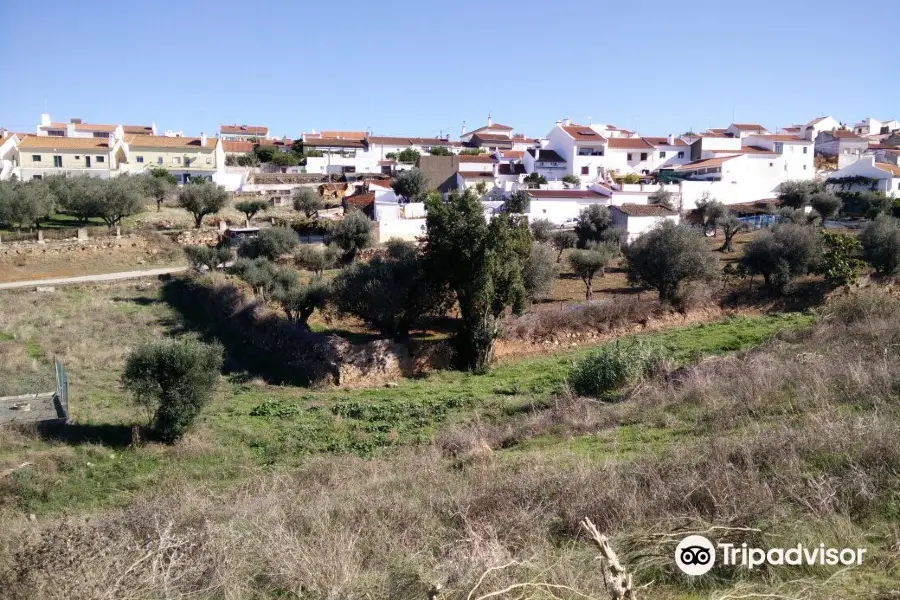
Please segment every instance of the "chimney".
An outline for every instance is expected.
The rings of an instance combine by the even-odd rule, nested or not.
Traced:
[[[570,118],[566,117],[567,118],[563,119],[563,125],[565,126],[569,126],[571,125],[571,121]]]
[[[667,144],[670,145],[674,145],[674,136],[673,134],[669,134],[667,137]]]
[[[108,145],[110,149],[115,145],[116,139],[114,132],[110,132],[108,136]]]
[[[463,135],[466,131],[466,124],[464,120],[461,125],[461,134],[459,135]]]
[[[492,126],[492,118],[490,114],[489,113],[487,121],[487,125],[488,127]]]
[[[42,127],[46,127],[51,125],[51,119],[49,114],[47,113],[42,113],[41,116],[40,123]]]
[[[80,118],[70,118],[70,122],[74,124],[82,124],[82,119]]]
[[[200,135],[200,146],[205,148],[207,140],[207,135],[206,137],[205,133],[201,132]]]
[[[535,161],[538,161],[539,160],[540,152],[540,148],[535,148],[534,151],[534,157]]]
[[[561,126],[562,122],[561,120],[557,120],[555,124],[557,125],[555,126]]]

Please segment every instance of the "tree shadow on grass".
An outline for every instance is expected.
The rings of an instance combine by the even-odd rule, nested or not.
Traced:
[[[123,448],[129,446],[132,442],[133,425],[115,424],[90,424],[55,422],[44,422],[36,425],[35,429],[38,435],[46,441],[52,441],[61,442],[69,445],[100,444],[114,448]],[[145,437],[142,432],[141,439]]]

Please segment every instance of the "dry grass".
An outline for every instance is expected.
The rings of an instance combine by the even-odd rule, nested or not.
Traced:
[[[875,597],[897,587],[900,507],[900,412],[894,391],[900,378],[900,306],[895,302],[863,298],[843,303],[810,332],[787,335],[764,348],[729,359],[712,360],[668,374],[623,394],[621,401],[610,405],[563,395],[552,407],[509,414],[500,420],[447,429],[433,446],[399,450],[369,461],[345,456],[313,458],[294,470],[275,468],[226,491],[203,489],[185,478],[160,482],[154,492],[135,497],[125,508],[80,518],[55,517],[30,524],[14,511],[3,515],[0,537],[0,584],[9,598],[423,598],[438,583],[446,600],[467,598],[481,576],[492,568],[475,595],[487,594],[518,582],[546,583],[525,589],[525,598],[607,598],[594,552],[578,531],[581,518],[588,517],[607,535],[638,584],[654,583],[641,597],[680,598],[732,591],[737,595],[773,593],[793,599]],[[799,542],[869,548],[864,569],[841,575],[828,568],[787,567],[750,573],[721,569],[693,584],[675,572],[671,556],[676,541],[688,531],[707,531],[710,537],[771,547]]]

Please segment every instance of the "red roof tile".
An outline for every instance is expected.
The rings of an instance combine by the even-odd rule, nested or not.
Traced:
[[[606,197],[598,192],[589,189],[567,190],[544,190],[526,190],[531,197],[540,199],[565,198],[572,199],[581,198],[600,199]]]
[[[657,205],[625,203],[621,205],[614,205],[610,208],[617,210],[629,216],[640,217],[662,217],[673,216],[677,214],[674,210],[664,207],[666,206]]]
[[[481,154],[477,155],[459,155],[459,163],[493,163],[494,161],[493,156],[486,154]]]
[[[575,125],[568,126],[560,126],[569,136],[578,141],[597,142],[606,142],[606,138],[587,126]]]
[[[267,135],[269,130],[266,126],[233,125],[221,125],[220,128],[221,133],[226,134],[232,134],[263,137]]]
[[[610,138],[608,141],[608,148],[613,149],[653,149],[654,146],[642,138]]]

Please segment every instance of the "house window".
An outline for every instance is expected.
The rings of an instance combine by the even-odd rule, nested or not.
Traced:
[[[207,157],[206,160],[206,164],[209,165],[211,164],[211,158]]]
[[[628,153],[627,156],[627,160],[629,161],[633,160],[633,155],[632,153]]]
[[[109,134],[108,133],[100,132],[94,132],[93,135],[94,138],[108,138]]]
[[[40,175],[35,175],[31,178],[33,179],[40,180],[42,179],[42,176]]]
[[[786,161],[783,166],[783,170],[786,172],[788,170],[788,166]]]
[[[162,165],[163,163],[163,157],[158,157],[157,159],[157,163],[158,165]]]
[[[105,161],[105,157],[101,156],[97,156],[96,159],[97,163],[104,163]]]
[[[144,161],[144,157],[142,156],[137,156],[136,158],[136,162],[139,163],[143,163]]]
[[[804,146],[802,152],[803,154],[807,154],[808,152],[808,147]]]
[[[60,130],[50,130],[47,132],[48,136],[60,137],[64,137],[66,133]]]
[[[660,154],[660,158],[662,159],[666,157],[666,153],[665,151],[661,151]]]
[[[774,166],[774,162],[770,162],[769,165],[771,167],[773,167]]]
[[[172,163],[178,165],[182,164],[181,163],[181,157],[172,157]]]
[[[41,156],[39,155],[32,155],[32,161],[35,162],[41,162]]]
[[[647,160],[648,154],[646,153],[641,153],[640,156],[640,160],[642,161]]]
[[[803,170],[807,170],[807,166],[805,163],[803,166]]]
[[[588,175],[589,173],[589,167],[585,166],[581,168],[581,174],[584,175]]]
[[[62,166],[62,156],[53,156],[53,166],[56,168],[61,168]]]
[[[682,159],[684,158],[684,153],[683,151],[679,151],[677,155],[677,158]]]
[[[80,160],[80,156],[79,155],[75,155],[74,158],[76,160]]]

